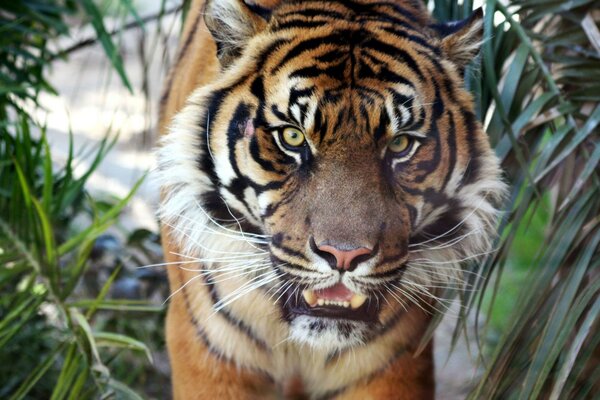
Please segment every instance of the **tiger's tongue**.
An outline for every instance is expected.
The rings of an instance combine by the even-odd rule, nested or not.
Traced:
[[[353,298],[354,293],[347,288],[344,284],[340,282],[333,286],[325,289],[316,290],[315,292],[319,298],[327,300],[338,301],[349,301]]]

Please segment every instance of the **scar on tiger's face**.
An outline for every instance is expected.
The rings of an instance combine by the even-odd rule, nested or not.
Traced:
[[[365,342],[369,336],[409,308],[430,304],[439,286],[452,286],[452,279],[460,280],[460,261],[487,251],[495,222],[493,202],[502,192],[497,162],[474,115],[471,98],[462,87],[462,65],[448,54],[443,35],[429,28],[394,35],[389,32],[389,17],[373,18],[374,13],[348,20],[332,17],[318,27],[285,29],[287,19],[304,16],[301,1],[276,9],[266,27],[249,39],[232,62],[230,52],[221,56],[228,61],[217,81],[201,91],[184,112],[200,117],[207,148],[203,155],[210,181],[201,196],[222,199],[203,206],[214,214],[225,209],[245,221],[244,228],[270,238],[266,245],[273,271],[277,273],[278,301],[283,319],[289,323],[292,339],[318,347],[347,347]],[[449,35],[463,35],[463,41],[479,32],[480,15]],[[217,22],[206,20],[219,45]],[[331,2],[343,12],[344,2]]]

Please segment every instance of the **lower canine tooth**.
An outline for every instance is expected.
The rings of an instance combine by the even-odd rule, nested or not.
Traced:
[[[344,302],[343,303],[343,307],[348,308],[350,306],[350,302],[346,301]]]
[[[323,306],[325,303],[326,302],[322,299],[318,299],[317,303],[319,306]]]
[[[349,305],[350,305],[352,309],[356,309],[363,305],[367,298],[366,296],[358,294],[355,294],[351,299]]]
[[[302,293],[305,300],[311,307],[314,307],[317,303],[317,297],[313,290],[304,290]]]

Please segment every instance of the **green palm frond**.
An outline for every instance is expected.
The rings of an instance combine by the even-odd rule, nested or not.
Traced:
[[[600,160],[600,47],[598,31],[598,0],[563,1],[517,0],[506,6],[504,2],[489,0],[485,6],[485,35],[480,63],[480,73],[468,75],[467,84],[475,93],[481,118],[502,164],[512,190],[499,231],[498,251],[480,268],[484,278],[471,282],[479,290],[466,295],[465,302],[469,310],[479,310],[486,303],[485,313],[494,313],[494,302],[507,295],[499,287],[508,269],[526,271],[526,277],[519,284],[510,314],[500,329],[498,341],[483,349],[485,372],[471,398],[582,398],[592,394],[600,372],[593,358],[599,344],[598,319],[600,308],[598,273],[600,262],[600,186],[598,165]],[[545,234],[534,245],[538,253],[524,266],[516,257],[534,213],[540,209],[549,215],[543,223]],[[462,19],[471,11],[472,2],[464,1],[461,7],[454,2],[434,1],[434,15],[444,20]],[[462,329],[463,318],[456,330]]]

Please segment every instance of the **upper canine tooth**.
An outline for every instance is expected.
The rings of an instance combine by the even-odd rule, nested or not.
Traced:
[[[350,305],[352,309],[356,309],[363,305],[367,298],[366,296],[358,294],[354,294],[351,299],[350,301]]]
[[[312,307],[314,307],[317,303],[317,297],[314,291],[310,290],[304,290],[302,293],[303,296],[306,302]]]

